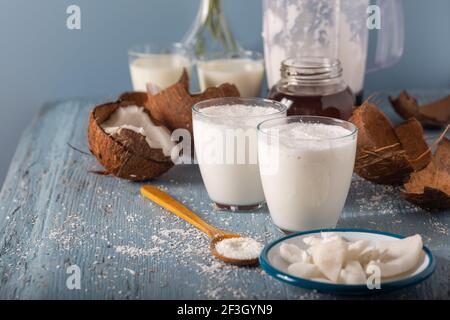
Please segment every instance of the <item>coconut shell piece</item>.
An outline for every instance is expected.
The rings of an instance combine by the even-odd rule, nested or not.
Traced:
[[[125,108],[132,105],[136,105],[135,102],[126,101],[118,102],[108,103],[95,107],[90,115],[88,131],[88,139],[90,150],[107,172],[121,178],[133,181],[143,181],[155,178],[161,175],[170,169],[173,165],[169,158],[164,156],[161,149],[152,149],[146,142],[144,136],[133,131],[125,129],[121,129],[116,135],[112,136],[106,133],[101,126],[118,108]]]
[[[450,120],[450,95],[449,95],[438,100],[427,104],[421,105],[418,104],[417,99],[410,95],[407,91],[402,91],[397,98],[389,97],[391,104],[399,115],[406,119],[413,117],[415,118],[425,126],[445,126],[449,124]]]
[[[165,124],[172,131],[180,128],[189,130],[192,135],[192,106],[201,101],[214,98],[227,97],[239,97],[240,95],[236,86],[229,84],[223,84],[217,87],[211,87],[201,93],[192,95],[189,92],[189,81],[187,73],[185,71],[179,82],[154,95],[148,93],[148,97],[147,108],[150,112],[153,118]]]
[[[424,134],[423,129],[419,121],[415,118],[410,118],[410,119],[399,125],[395,127],[395,131],[396,135],[405,151],[407,158],[414,171],[420,170],[427,166],[431,159],[432,154],[431,150],[428,145],[424,139]]]
[[[142,107],[146,107],[148,100],[148,96],[146,92],[126,92],[119,96],[119,101],[126,101],[131,102],[135,105]]]
[[[386,116],[373,104],[367,101],[359,107],[355,109],[349,121],[355,124],[358,128],[357,154],[356,155],[355,172],[365,179],[376,183],[385,184],[402,184],[413,169],[408,160],[400,141],[397,136],[392,124]]]
[[[425,169],[412,173],[408,182],[404,184],[404,189],[402,192],[403,197],[407,200],[421,207],[429,209],[450,209],[450,141],[444,137],[438,145],[436,152],[431,161]]]

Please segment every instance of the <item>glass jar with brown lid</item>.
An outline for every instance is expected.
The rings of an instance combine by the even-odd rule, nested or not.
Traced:
[[[350,117],[354,104],[354,97],[352,92],[343,79],[342,74],[342,68],[338,59],[331,59],[323,57],[301,57],[297,58],[290,58],[283,61],[281,68],[281,80],[270,90],[268,98],[273,100],[280,101],[288,107],[288,115],[311,115],[324,116],[346,120]]]

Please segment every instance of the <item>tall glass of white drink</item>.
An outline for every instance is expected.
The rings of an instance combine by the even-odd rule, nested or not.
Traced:
[[[357,128],[349,122],[332,118],[311,116],[292,116],[283,118],[268,120],[258,125],[258,148],[261,178],[264,192],[273,223],[283,231],[290,232],[326,228],[334,228],[343,209],[351,183],[355,160],[357,133]]]
[[[257,124],[265,120],[282,116],[286,116],[286,106],[280,103],[264,99],[244,98],[219,98],[201,102],[193,106],[193,126],[196,155],[204,183],[209,196],[218,207],[225,210],[250,210],[255,209],[265,202],[258,166],[257,141]]]

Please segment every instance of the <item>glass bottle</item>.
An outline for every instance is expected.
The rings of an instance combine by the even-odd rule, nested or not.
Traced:
[[[220,85],[224,83],[230,83],[236,85],[242,97],[256,97],[260,96],[264,74],[264,61],[261,53],[244,50],[236,41],[231,31],[225,18],[221,0],[202,0],[198,13],[194,22],[182,40],[183,46],[194,56],[197,71],[192,82],[194,92],[199,89],[203,92],[206,88]],[[194,86],[198,82],[199,88]]]
[[[234,53],[242,50],[236,41],[228,25],[223,12],[222,1],[220,0],[202,0],[196,18],[188,31],[184,36],[182,40],[183,45],[191,50],[197,58],[213,52],[219,52]]]
[[[346,120],[350,117],[354,104],[354,97],[352,92],[348,86],[344,81],[342,75],[342,68],[338,59],[332,59],[321,57],[300,57],[287,59],[282,62],[281,71],[281,80],[273,86],[269,93],[268,98],[273,100],[280,101],[288,107],[288,115],[311,115],[324,116]]]

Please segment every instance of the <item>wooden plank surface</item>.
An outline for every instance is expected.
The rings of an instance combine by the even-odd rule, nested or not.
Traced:
[[[24,132],[0,195],[0,299],[152,299],[328,299],[343,298],[300,289],[276,281],[257,268],[242,268],[227,266],[209,257],[208,238],[184,222],[141,197],[138,184],[89,173],[100,168],[93,157],[74,150],[70,145],[87,152],[86,131],[89,110],[94,106],[94,101],[81,100],[55,103],[44,107],[29,128]],[[417,286],[373,298],[450,298],[450,212],[432,213],[420,209],[399,198],[398,188],[374,185],[355,176],[344,212],[339,223],[339,227],[369,228],[408,235],[420,233],[437,258],[437,270],[431,278]],[[211,205],[196,166],[178,166],[154,183],[184,203],[214,225],[222,228],[252,236],[265,243],[282,235],[272,226],[266,207],[254,213],[229,213],[216,211]],[[81,289],[69,290],[66,284],[68,267],[75,264],[81,268]],[[425,101],[441,96],[446,92],[415,92]],[[426,135],[431,141],[439,131],[430,131]],[[385,107],[388,111],[385,95],[379,95]],[[395,121],[399,120],[392,112],[388,112]]]

